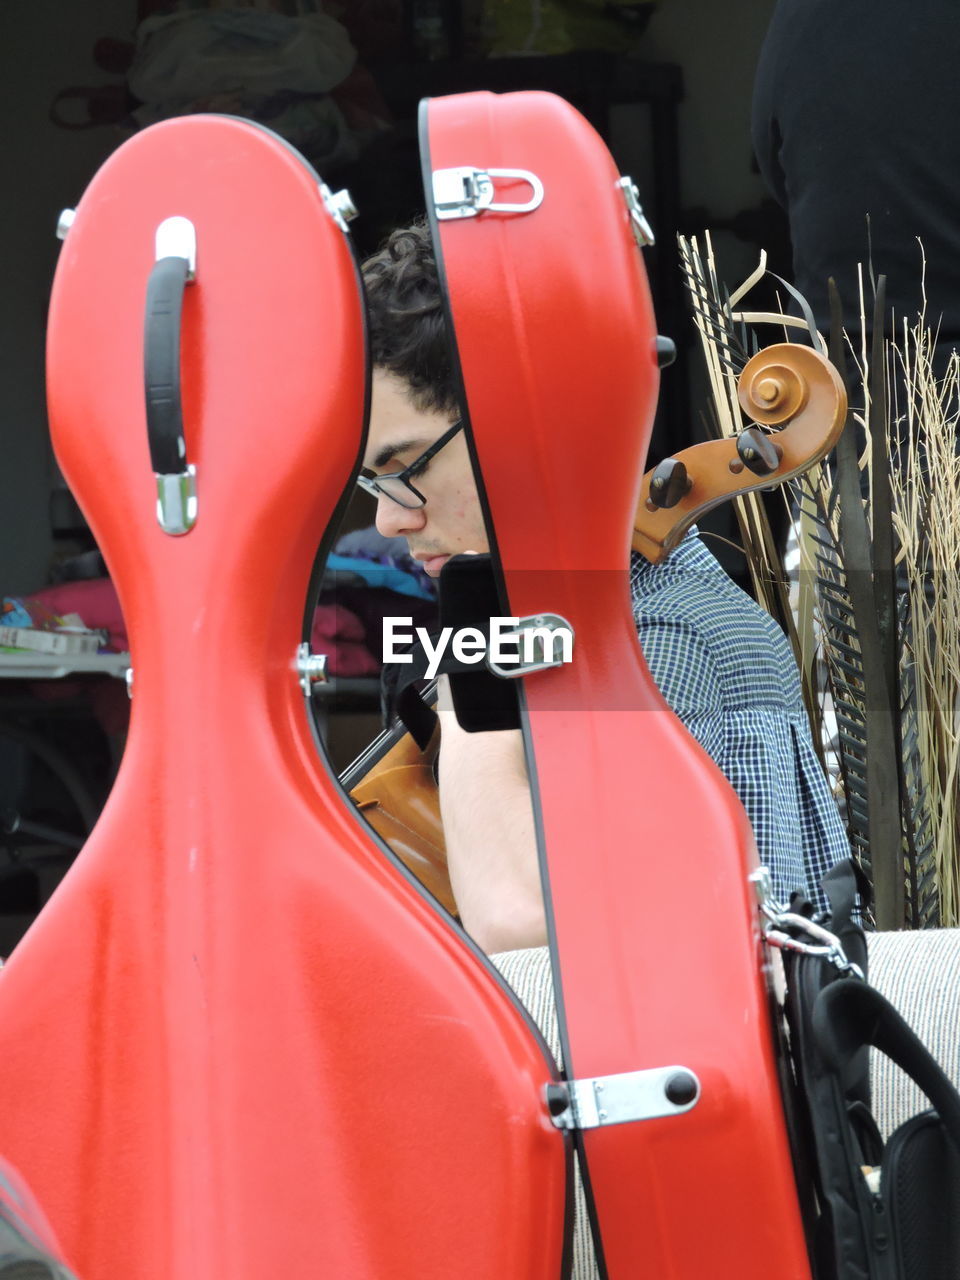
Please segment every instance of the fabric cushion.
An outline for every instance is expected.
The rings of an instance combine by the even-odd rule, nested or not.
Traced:
[[[956,1085],[960,1086],[960,929],[867,934],[871,983],[898,1009]],[[552,1054],[560,1062],[560,1044],[548,948],[543,947],[491,955],[491,959],[536,1021]],[[882,1056],[874,1052],[870,1063],[874,1113],[885,1140],[903,1121],[929,1105],[912,1081]],[[598,1275],[580,1177],[575,1180],[574,1262],[570,1280],[594,1280]]]

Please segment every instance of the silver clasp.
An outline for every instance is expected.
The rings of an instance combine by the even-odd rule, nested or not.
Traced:
[[[640,248],[654,245],[655,239],[652,229],[644,213],[640,200],[638,187],[630,177],[624,176],[616,184],[622,195],[627,207],[635,240]]]
[[[305,697],[310,698],[315,685],[327,682],[326,668],[327,664],[327,656],[311,653],[309,643],[304,641],[298,646],[296,654],[295,665],[301,687]]]
[[[157,488],[157,501],[156,510],[158,523],[164,532],[172,536],[180,536],[189,532],[197,522],[198,504],[195,466],[188,464],[183,472],[168,474],[155,473]]]
[[[693,1109],[701,1096],[701,1087],[698,1077],[687,1067],[676,1065],[547,1085],[545,1098],[552,1122],[558,1128],[568,1130],[585,1130],[611,1125],[679,1115]]]
[[[480,170],[470,165],[433,171],[432,177],[433,201],[438,220],[473,217],[484,211],[499,213],[528,213],[539,207],[544,197],[543,184],[534,173],[519,169],[498,169]],[[526,203],[495,202],[494,178],[519,180],[528,184],[533,192]]]
[[[545,613],[518,618],[515,627],[498,633],[496,651],[502,660],[497,661],[489,649],[485,658],[485,665],[494,675],[509,679],[515,679],[539,671],[571,662],[573,654],[574,630],[570,623],[560,615]],[[517,646],[517,660],[506,663],[506,655],[500,654],[500,642],[511,644],[515,641]]]
[[[828,929],[809,918],[789,911],[785,905],[776,901],[772,893],[772,882],[768,868],[762,866],[749,876],[758,898],[761,913],[768,920],[763,929],[763,936],[768,945],[778,948],[824,959],[842,973],[864,978],[863,970],[848,958],[838,937]],[[804,934],[807,938],[795,937],[796,933]]]
[[[76,212],[73,208],[66,208],[61,211],[59,216],[56,228],[56,237],[62,241],[65,240],[67,235],[75,220]]]
[[[344,188],[334,193],[325,183],[321,182],[319,186],[321,197],[328,212],[339,229],[345,233],[349,231],[348,223],[358,217],[358,211],[348,190]]]

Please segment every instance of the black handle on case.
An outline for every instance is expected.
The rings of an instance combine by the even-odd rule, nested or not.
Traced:
[[[184,472],[187,466],[180,387],[180,343],[183,296],[188,277],[189,264],[184,257],[168,256],[158,260],[152,268],[147,287],[144,339],[144,374],[147,428],[152,467],[157,475],[173,475]]]

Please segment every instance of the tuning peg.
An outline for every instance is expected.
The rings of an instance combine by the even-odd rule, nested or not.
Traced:
[[[659,368],[663,368],[673,364],[676,358],[676,345],[672,339],[663,335],[657,335],[655,342],[655,347],[657,363]]]
[[[730,469],[735,472],[745,467],[758,476],[771,475],[779,468],[782,456],[781,448],[757,427],[753,426],[742,431],[737,438],[737,451],[740,461],[739,465],[735,462],[731,462]]]
[[[669,458],[661,462],[654,470],[650,479],[649,492],[646,502],[647,508],[652,511],[662,508],[672,508],[692,489],[692,482],[688,477],[685,465],[677,459]]]

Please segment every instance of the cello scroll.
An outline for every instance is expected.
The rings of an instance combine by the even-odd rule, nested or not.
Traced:
[[[765,348],[752,357],[741,372],[738,384],[738,402],[753,424],[738,435],[692,445],[644,476],[635,521],[632,547],[653,563],[662,561],[701,516],[729,498],[785,482],[817,463],[833,448],[845,423],[847,403],[843,381],[833,365],[814,349],[784,342]],[[760,428],[779,428],[769,434]]]

